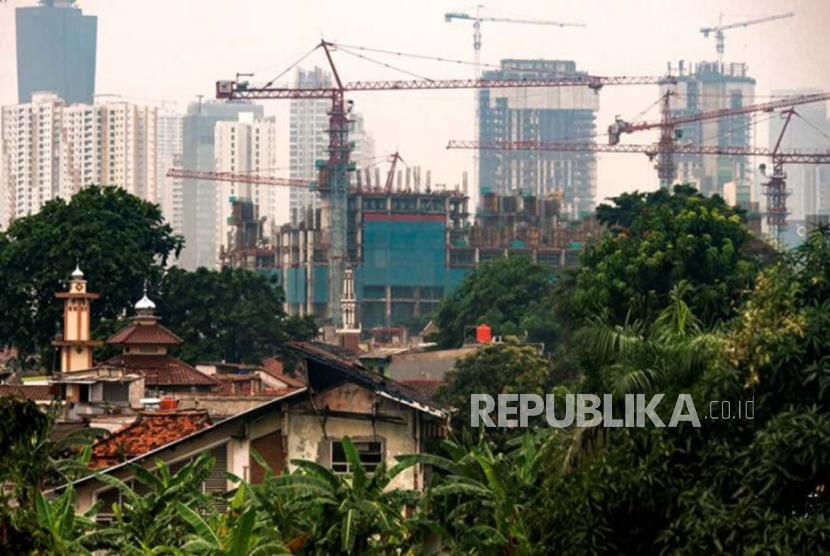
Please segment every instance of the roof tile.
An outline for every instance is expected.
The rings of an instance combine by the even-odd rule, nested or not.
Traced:
[[[164,345],[177,346],[183,343],[182,339],[160,324],[155,322],[150,324],[143,324],[135,322],[122,329],[109,338],[105,343],[116,345]]]
[[[89,467],[93,469],[105,468],[142,455],[213,425],[205,410],[193,411],[143,412],[135,422],[96,442],[93,446]]]
[[[217,381],[187,364],[169,355],[121,354],[105,362],[100,366],[106,366],[120,368],[142,375],[145,380],[145,386],[149,387],[168,386],[197,386],[216,385]]]
[[[0,385],[0,396],[14,395],[16,394],[33,401],[49,401],[56,397],[51,385]]]

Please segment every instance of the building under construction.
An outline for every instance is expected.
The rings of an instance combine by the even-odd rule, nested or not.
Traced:
[[[665,84],[661,86],[661,96],[669,90],[677,93],[670,98],[670,117],[679,117],[725,109],[736,109],[753,104],[755,80],[748,75],[746,64],[709,62],[688,64],[682,61],[675,67],[669,66],[669,73],[676,76],[676,84]],[[702,193],[724,195],[724,187],[731,183],[736,188],[737,204],[746,207],[752,200],[751,188],[754,175],[750,158],[738,156],[707,156],[699,155],[675,155],[679,182],[693,183]],[[750,147],[752,135],[752,114],[737,114],[721,118],[702,120],[681,125],[677,131],[677,139],[682,143],[717,147]]]
[[[467,272],[486,261],[502,257],[529,256],[540,262],[560,267],[577,264],[582,242],[600,230],[592,218],[574,222],[560,220],[561,196],[552,194],[545,197],[490,194],[484,196],[474,221],[470,222],[469,199],[463,189],[439,190],[354,186],[348,196],[348,264],[353,270],[361,329],[404,325],[429,315],[437,308],[439,302],[455,288]],[[253,203],[242,199],[236,201],[233,213],[232,249],[223,253],[223,263],[276,274],[285,291],[287,312],[292,315],[312,315],[324,321],[332,316],[329,304],[329,257],[331,240],[326,215],[330,201],[327,195],[321,195],[320,207],[299,224],[286,224],[267,238]]]

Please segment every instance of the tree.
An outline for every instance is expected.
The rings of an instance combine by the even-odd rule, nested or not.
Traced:
[[[523,335],[527,332],[529,341],[551,343],[555,340],[552,331],[552,309],[554,301],[554,270],[549,266],[533,262],[529,257],[512,257],[490,261],[465,276],[457,288],[440,303],[434,321],[438,329],[436,340],[441,348],[454,348],[462,345],[465,339],[465,330],[480,323],[487,323],[497,335]]]
[[[719,197],[705,197],[689,186],[675,186],[673,194],[663,189],[655,192],[627,194],[611,200],[617,206],[601,205],[597,211],[599,221],[612,227],[612,231],[598,243],[588,246],[582,255],[575,296],[578,314],[582,318],[607,309],[614,324],[637,320],[652,320],[669,302],[668,296],[673,286],[684,280],[691,287],[688,302],[692,312],[708,325],[735,315],[742,294],[750,287],[759,267],[758,259],[747,251],[750,234],[737,210],[731,208]]]
[[[341,554],[401,554],[412,542],[405,526],[403,512],[406,503],[415,501],[409,492],[389,488],[392,480],[410,465],[403,462],[388,470],[384,461],[370,474],[366,470],[352,441],[346,436],[343,440],[344,452],[351,469],[350,475],[341,475],[315,462],[303,460],[291,460],[298,469],[291,474],[278,477],[269,476],[269,480],[274,482],[272,492],[284,500],[292,500],[292,508],[303,515],[306,528],[300,553],[320,555]]]
[[[44,356],[53,351],[50,342],[58,332],[62,308],[53,295],[65,289],[65,282],[78,263],[102,299],[94,304],[93,311],[99,324],[98,337],[112,331],[111,325],[134,302],[145,279],[158,279],[170,256],[178,256],[184,242],[164,221],[159,207],[142,200],[119,188],[91,186],[78,192],[68,202],[60,198],[47,202],[39,213],[14,221],[0,237],[0,310],[4,316],[0,325],[0,346],[16,346],[21,356],[34,353]],[[43,358],[43,364],[51,364],[52,358]]]
[[[56,404],[43,412],[34,402],[14,395],[0,397],[0,444],[3,448],[3,455],[0,459],[0,484],[5,485],[0,494],[0,552],[9,554],[26,553],[36,550],[56,550],[55,543],[63,545],[75,531],[75,526],[85,529],[80,516],[76,522],[66,514],[74,499],[71,493],[44,506],[41,491],[76,479],[84,474],[91,454],[90,445],[94,436],[102,431],[95,429],[82,429],[57,440],[52,440],[52,429],[60,406]]]
[[[472,394],[488,394],[495,398],[499,394],[520,393],[537,394],[543,396],[551,391],[556,381],[552,365],[548,359],[533,346],[519,344],[508,339],[508,343],[484,345],[471,354],[457,360],[452,370],[448,372],[445,378],[445,384],[440,387],[436,397],[452,406],[459,409],[458,420],[463,427],[470,427],[471,407],[470,403]]]
[[[476,444],[464,445],[447,439],[441,446],[444,455],[420,454],[402,457],[400,462],[406,465],[425,464],[439,471],[422,500],[420,510],[423,515],[413,520],[422,530],[439,533],[445,551],[454,554],[475,554],[500,556],[543,554],[544,550],[530,539],[525,505],[535,496],[535,483],[540,459],[536,439],[529,433],[518,439],[516,448],[507,453],[496,452],[494,444],[479,440]]]
[[[107,474],[97,473],[98,479],[119,491],[124,501],[122,505],[115,504],[110,509],[117,518],[105,535],[109,540],[108,548],[118,548],[120,555],[141,555],[160,547],[177,547],[187,531],[187,519],[178,512],[176,504],[184,504],[196,511],[211,513],[215,510],[208,495],[202,492],[203,483],[208,478],[215,461],[209,454],[203,454],[173,474],[163,462],[157,462],[156,469],[151,471],[137,464],[130,464],[130,471],[138,483],[148,490],[146,494],[138,494],[134,488],[117,478]]]
[[[830,317],[830,229],[822,228],[811,234],[803,246],[760,274],[752,291],[734,319],[719,334],[722,348],[684,389],[692,394],[701,422],[700,429],[683,423],[677,428],[618,428],[613,440],[580,465],[567,471],[559,462],[545,467],[542,499],[533,508],[534,536],[552,552],[564,554],[604,553],[645,554],[817,554],[830,552],[830,507],[826,485],[830,479],[830,419],[826,410],[830,405]],[[624,350],[616,350],[626,365],[642,370],[656,364],[675,367],[693,354],[672,350],[645,355],[638,339]],[[718,416],[726,401],[731,414]],[[710,418],[712,400],[717,402],[717,413]],[[738,403],[744,414],[737,419]]]
[[[256,507],[245,502],[246,488],[244,482],[237,490],[231,501],[229,511],[223,514],[214,513],[206,519],[198,512],[181,502],[177,502],[177,510],[193,531],[188,541],[182,548],[184,553],[215,556],[265,556],[290,553],[279,540],[279,531],[269,529],[259,518]]]
[[[313,324],[306,319],[288,319],[283,309],[283,290],[274,280],[244,269],[224,268],[218,271],[201,268],[191,273],[178,268],[169,269],[160,282],[157,303],[159,312],[167,326],[185,341],[178,354],[186,361],[204,360],[256,363],[283,351],[286,342],[295,334],[301,338],[308,335]]]

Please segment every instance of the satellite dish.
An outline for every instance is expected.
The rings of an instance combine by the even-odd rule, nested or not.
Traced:
[[[806,227],[804,226],[798,226],[796,231],[798,236],[801,237],[806,237],[807,233]]]

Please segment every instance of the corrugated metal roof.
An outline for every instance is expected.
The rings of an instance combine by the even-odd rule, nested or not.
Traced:
[[[290,342],[287,347],[298,355],[332,367],[339,372],[344,373],[355,382],[378,393],[383,396],[408,406],[437,417],[447,417],[454,411],[451,407],[440,403],[401,383],[366,368],[354,359],[341,357],[336,346],[331,346],[318,342]]]

